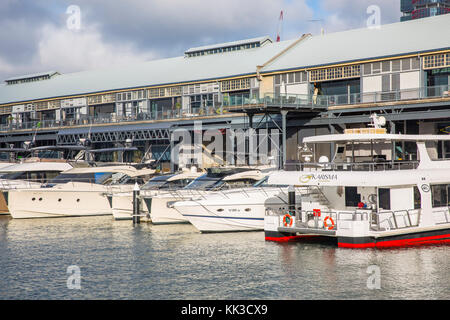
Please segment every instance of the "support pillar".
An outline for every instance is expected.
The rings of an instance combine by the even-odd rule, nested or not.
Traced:
[[[282,160],[281,162],[282,168],[283,170],[286,164],[287,154],[287,147],[286,143],[287,139],[287,117],[288,111],[284,110],[281,110],[282,120]]]

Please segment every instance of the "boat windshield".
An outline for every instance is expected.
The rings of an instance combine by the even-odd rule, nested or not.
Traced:
[[[217,188],[223,184],[223,177],[221,177],[209,176],[208,174],[204,174],[191,182],[183,189],[188,189],[193,190],[191,189],[200,190],[209,190]]]
[[[164,175],[162,176],[158,176],[151,179],[140,189],[145,190],[155,190],[160,189],[165,186],[168,182],[167,180],[174,175]]]
[[[131,178],[129,176],[123,173],[111,172],[99,172],[97,173],[76,173],[78,174],[70,173],[63,173],[59,175],[53,179],[49,182],[49,186],[54,186],[52,185],[70,182],[82,182],[100,184],[105,185],[109,185],[122,184]]]

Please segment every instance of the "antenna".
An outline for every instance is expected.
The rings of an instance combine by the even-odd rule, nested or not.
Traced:
[[[310,19],[312,20],[308,20],[308,22],[319,22],[320,24],[320,34],[323,35],[325,34],[325,29],[323,27],[323,19]]]
[[[278,23],[277,30],[277,35],[276,42],[280,42],[281,38],[282,28],[284,15],[283,10],[281,10]]]

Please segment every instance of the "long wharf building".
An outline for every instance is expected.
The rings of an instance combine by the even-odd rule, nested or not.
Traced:
[[[201,121],[203,129],[244,129],[265,130],[279,127],[280,154],[283,162],[298,160],[298,147],[305,136],[342,132],[347,128],[366,126],[370,123],[370,115],[376,113],[386,118],[388,131],[394,133],[437,133],[448,134],[450,130],[450,97],[449,93],[450,67],[450,14],[432,17],[384,25],[377,29],[366,28],[320,35],[305,34],[293,40],[274,42],[268,37],[263,37],[188,49],[183,56],[139,63],[127,66],[67,74],[61,74],[55,71],[7,79],[0,87],[0,147],[20,146],[26,141],[35,140],[37,145],[76,145],[81,138],[90,138],[95,148],[122,146],[128,138],[140,150],[134,158],[147,157],[157,160],[168,159],[174,146],[170,135],[178,128],[194,131],[196,121]],[[444,158],[450,156],[450,145],[444,144],[437,149]],[[406,145],[398,149],[403,158],[411,156]]]

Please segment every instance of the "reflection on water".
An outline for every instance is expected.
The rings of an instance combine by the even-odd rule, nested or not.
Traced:
[[[233,299],[448,299],[450,290],[448,275],[450,271],[450,246],[441,246],[387,250],[369,250],[339,249],[334,246],[314,243],[297,243],[281,244],[265,242],[263,232],[211,234],[200,234],[190,225],[153,226],[145,223],[134,227],[130,221],[115,221],[110,217],[13,220],[8,217],[0,217],[0,299]],[[71,290],[67,289],[67,266],[78,265],[81,271],[81,290]],[[367,286],[368,275],[367,270],[370,265],[379,266],[381,274],[381,290],[370,290]]]

